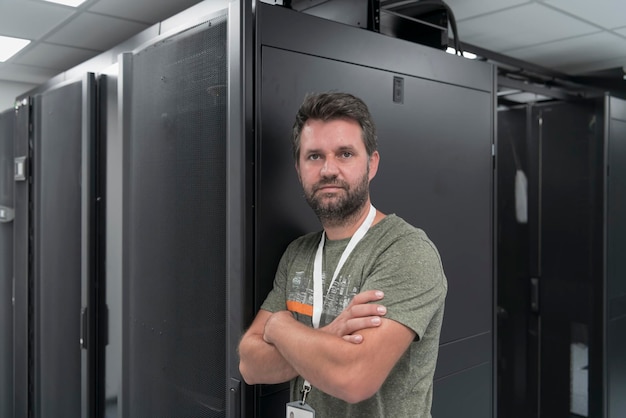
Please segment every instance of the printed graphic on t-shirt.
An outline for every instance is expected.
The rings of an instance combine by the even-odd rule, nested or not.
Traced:
[[[287,308],[290,311],[312,317],[313,313],[313,284],[311,279],[304,276],[304,272],[296,272],[294,277],[290,281],[290,285],[288,289]]]
[[[358,288],[350,284],[350,275],[337,277],[330,290],[326,291],[325,287],[326,279],[326,274],[322,273],[322,286],[325,294],[322,315],[322,323],[326,323],[339,315],[349,304],[352,299],[358,292]],[[312,317],[313,313],[313,281],[311,277],[305,277],[304,272],[296,272],[294,277],[292,277],[289,283],[287,302],[287,307],[289,311]],[[326,322],[324,316],[328,319]]]

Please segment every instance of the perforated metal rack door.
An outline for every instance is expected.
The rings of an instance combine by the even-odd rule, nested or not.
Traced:
[[[81,416],[81,352],[80,343],[81,275],[81,235],[82,105],[83,86],[82,79],[42,93],[34,97],[34,136],[32,173],[33,241],[32,257],[33,283],[31,306],[33,310],[33,364],[34,417],[56,417]]]
[[[122,400],[124,417],[225,417],[226,307],[226,150],[227,116],[227,18],[219,15],[202,24],[159,41],[127,58],[123,75],[126,126],[124,178],[124,202],[123,377]]]

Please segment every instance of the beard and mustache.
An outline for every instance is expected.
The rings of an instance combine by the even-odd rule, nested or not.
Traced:
[[[359,217],[360,211],[366,203],[369,196],[369,168],[359,182],[352,187],[346,182],[337,178],[337,176],[322,178],[319,182],[304,190],[305,198],[307,202],[323,224],[330,226],[339,226],[348,224],[353,220]],[[345,193],[325,193],[321,188],[329,185],[343,189]]]

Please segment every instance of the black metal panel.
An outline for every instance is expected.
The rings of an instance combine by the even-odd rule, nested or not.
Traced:
[[[123,312],[122,405],[124,417],[182,416],[205,417],[224,417],[226,413],[226,236],[227,196],[226,169],[228,84],[227,71],[227,17],[221,14],[201,24],[163,39],[129,57],[123,66],[124,112],[124,163]]]
[[[492,349],[493,341],[493,336],[491,332],[486,333],[481,334],[453,342],[441,344],[439,350],[438,363],[434,378],[439,379],[444,378],[464,370],[493,361]]]
[[[286,115],[294,115],[306,92],[338,89],[353,92],[363,98],[368,104],[378,127],[381,168],[372,185],[372,198],[377,207],[387,213],[396,213],[428,233],[440,250],[451,289],[448,295],[442,343],[490,331],[492,327],[491,191],[492,179],[490,95],[473,90],[458,88],[413,77],[405,77],[405,103],[401,105],[392,103],[393,73],[271,48],[263,48],[262,136],[258,193],[263,197],[257,204],[259,216],[259,243],[271,236],[276,247],[262,246],[258,257],[261,277],[271,277],[275,263],[288,241],[299,234],[320,228],[317,220],[301,196],[301,188],[294,171],[289,140],[291,121]],[[440,118],[444,109],[446,118],[453,119],[464,128],[461,132],[453,124],[442,122]],[[269,278],[259,289],[260,301],[271,285]],[[407,177],[411,179],[410,190],[406,182]]]
[[[309,0],[292,0],[290,3],[290,8],[299,12],[308,14],[337,22],[343,23],[365,29],[378,31],[378,18],[380,5],[380,1],[371,1],[365,2],[357,0],[334,0],[330,1],[322,0],[313,1]]]
[[[29,361],[31,357],[31,347],[29,343],[29,298],[31,294],[30,283],[31,270],[29,266],[31,226],[29,206],[31,189],[29,178],[29,169],[31,152],[30,145],[31,105],[27,98],[20,105],[16,111],[15,137],[14,148],[15,157],[24,160],[24,177],[17,179],[14,185],[15,211],[14,226],[14,319],[13,324],[14,382],[14,418],[28,418],[31,404],[31,379],[29,379]]]
[[[607,189],[607,294],[609,299],[626,294],[626,263],[623,256],[626,246],[626,135],[626,117],[625,120],[611,119],[609,130],[608,158],[609,170]]]
[[[227,307],[228,321],[226,345],[226,369],[228,400],[227,418],[253,417],[256,389],[245,384],[239,372],[239,354],[237,349],[244,331],[254,313],[253,293],[254,285],[253,255],[254,213],[254,163],[255,159],[254,122],[255,109],[254,82],[254,2],[228,2],[228,114],[227,179],[228,185],[227,202],[228,212],[226,216],[227,226]]]
[[[81,316],[80,343],[82,350],[81,369],[82,373],[81,384],[81,416],[97,417],[102,408],[101,402],[102,396],[99,392],[103,385],[103,376],[98,370],[103,350],[99,333],[99,323],[105,325],[104,317],[99,312],[99,291],[103,282],[104,254],[102,250],[104,225],[103,196],[103,183],[105,172],[103,168],[103,152],[98,130],[97,113],[99,107],[96,80],[94,73],[88,73],[83,77],[81,103],[81,193],[80,197],[81,207]],[[106,118],[106,112],[101,116]]]
[[[64,417],[81,415],[81,348],[80,344],[81,278],[81,205],[82,159],[83,83],[79,80],[48,91],[35,97],[33,108],[34,114],[33,173],[33,290],[34,396],[33,407],[37,417]]]
[[[304,201],[293,165],[289,137],[294,115],[306,93],[314,91],[341,90],[351,92],[363,98],[369,106],[378,127],[381,167],[372,184],[372,202],[384,212],[397,214],[426,231],[439,248],[450,285],[441,343],[452,343],[468,337],[487,334],[491,339],[493,302],[492,295],[492,139],[493,108],[491,93],[432,81],[416,70],[412,75],[399,74],[359,64],[370,60],[371,54],[361,54],[355,63],[323,58],[342,48],[354,47],[349,38],[344,43],[337,26],[328,27],[314,19],[315,24],[303,21],[311,30],[306,37],[316,39],[318,31],[336,40],[316,52],[322,57],[264,46],[260,50],[261,64],[260,134],[257,195],[256,276],[260,278],[256,287],[257,308],[271,287],[275,267],[287,243],[302,233],[320,228],[318,221]],[[394,103],[394,77],[403,77],[403,103]],[[272,31],[271,41],[277,41],[282,23],[262,20]],[[281,35],[295,46],[303,40],[294,33],[286,31]],[[489,387],[488,402],[491,402],[492,375],[477,385]],[[491,366],[493,353],[490,347],[480,358]],[[265,406],[263,396],[273,396],[273,389],[265,389],[261,401],[261,417]],[[396,39],[394,53],[400,55],[405,44]],[[484,78],[492,76],[491,67],[483,65]],[[432,61],[433,69],[445,63]],[[379,52],[373,43],[371,53]],[[476,363],[460,366],[466,369]],[[440,397],[441,403],[451,398]],[[358,45],[368,43],[361,38]],[[272,247],[262,244],[272,241]],[[387,61],[378,63],[384,68]]]
[[[15,110],[9,110],[0,114],[0,260],[0,417],[13,417],[13,280],[13,253],[14,181],[14,136]]]
[[[626,416],[626,352],[626,279],[626,260],[624,256],[626,249],[626,189],[626,101],[611,98],[609,102],[610,116],[608,120],[608,173],[606,202],[607,210],[606,230],[607,234],[606,252],[607,266],[606,294],[607,330],[606,344],[607,418],[614,418]]]
[[[413,2],[409,3],[399,2],[397,5],[391,4],[384,4],[380,11],[380,32],[388,35],[444,50],[446,50],[450,41],[448,29],[451,20],[448,12],[443,4],[439,4],[426,2]]]
[[[105,148],[106,170],[105,203],[106,223],[104,231],[106,262],[105,282],[100,294],[104,299],[102,309],[102,317],[106,319],[104,339],[103,344],[106,344],[103,375],[104,385],[105,418],[119,418],[120,387],[122,368],[122,229],[122,191],[123,187],[122,176],[123,147],[119,121],[118,92],[118,76],[117,72],[106,75],[106,81],[99,84],[101,105],[100,115],[106,115],[106,123],[101,123],[101,137]]]
[[[477,417],[489,417],[494,416],[492,404],[492,363],[486,363],[445,378],[439,379],[434,382],[432,417]]]
[[[538,209],[540,213],[538,251],[540,263],[539,292],[539,310],[541,319],[540,338],[540,410],[542,415],[555,416],[571,412],[588,413],[592,416],[602,416],[603,335],[602,314],[603,287],[600,279],[603,275],[603,184],[604,178],[603,110],[599,102],[589,101],[577,103],[565,103],[534,107],[533,112],[534,128],[532,133],[538,140],[539,181],[538,197]]]
[[[258,25],[261,29],[257,41],[263,45],[320,56],[409,75],[413,75],[431,80],[463,86],[489,93],[493,90],[493,79],[490,71],[485,71],[484,63],[464,59],[460,57],[444,53],[440,50],[383,35],[296,12],[283,7],[274,7],[260,2],[257,6]]]
[[[608,400],[607,405],[607,418],[618,418],[626,416],[626,398],[623,393],[626,393],[626,331],[626,315],[616,319],[610,320],[607,327],[608,336],[607,363],[607,380],[608,386],[606,395]]]
[[[527,107],[522,108],[498,111],[498,156],[496,160],[498,176],[497,190],[498,202],[497,250],[498,266],[497,274],[498,340],[498,388],[498,416],[513,418],[528,418],[536,415],[537,407],[537,366],[534,355],[539,340],[529,331],[529,327],[537,321],[537,313],[531,312],[530,295],[531,272],[530,261],[530,225],[536,222],[536,211],[528,210],[533,202],[528,195],[528,190],[516,184],[519,178],[526,178],[528,182],[537,180],[530,168],[534,160],[528,157],[536,153],[529,152],[530,142],[527,137]],[[526,213],[527,217],[524,223],[523,204],[519,213],[516,207],[516,199],[527,198]]]

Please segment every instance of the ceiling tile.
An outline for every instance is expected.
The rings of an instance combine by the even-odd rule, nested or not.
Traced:
[[[563,72],[573,74],[590,71],[603,66],[601,63],[612,62],[626,62],[626,39],[606,32],[596,34],[519,49],[505,53],[513,57],[523,60],[536,63],[542,66]],[[601,44],[604,48],[597,48]]]
[[[211,16],[228,6],[228,0],[212,0],[211,7],[207,9],[206,5],[197,5],[161,21],[161,33],[166,33],[173,30],[178,30],[180,27],[189,25],[193,22],[199,24],[206,21],[209,14]]]
[[[497,52],[549,42],[574,36],[578,36],[597,32],[598,28],[539,4],[527,4],[522,6],[511,8],[504,11],[465,20],[458,23],[459,38],[464,42]]]
[[[76,47],[102,51],[109,49],[112,45],[116,45],[148,27],[148,25],[144,24],[91,13],[83,13],[46,39],[47,42]]]
[[[620,27],[624,25],[624,21],[626,14],[626,1],[622,0],[596,0],[592,1],[586,0],[545,0],[545,4],[549,5],[576,16],[586,21],[594,23],[606,29],[612,29]]]
[[[497,11],[526,3],[529,1],[525,0],[447,0],[446,3],[451,9],[457,22],[463,19],[469,18]]]
[[[0,67],[0,80],[9,80],[24,83],[41,84],[53,77],[57,74],[57,71],[38,67],[33,67],[21,65],[17,65],[5,62]]]
[[[75,11],[72,9],[49,3],[26,0],[2,0],[0,5],[1,9],[0,18],[0,35],[4,35],[17,37],[34,40],[45,34],[56,26],[61,22],[70,17]]]
[[[93,57],[96,53],[92,50],[88,50],[44,43],[36,45],[12,61],[16,64],[36,66],[55,70],[59,72],[77,65]]]
[[[152,23],[163,19],[164,16],[171,16],[200,2],[202,0],[178,0],[174,1],[170,0],[109,0],[103,1],[101,0],[89,8],[90,11],[147,23]]]
[[[626,62],[624,41],[626,37],[626,0],[445,0],[455,13],[462,41],[496,52],[549,68],[573,74],[623,66]],[[0,79],[39,84],[70,68],[79,70],[84,61],[93,62],[92,55],[114,51],[116,56],[129,38],[133,39],[139,31],[149,39],[190,20],[189,16],[196,18],[198,14],[188,8],[196,5],[203,11],[207,1],[211,6],[235,0],[89,0],[78,10],[40,0],[0,0],[0,35],[18,36],[34,41],[8,62],[0,63]],[[602,28],[610,28],[611,32],[601,36]],[[581,46],[575,46],[575,42],[582,42]],[[127,45],[137,45],[134,40]]]

